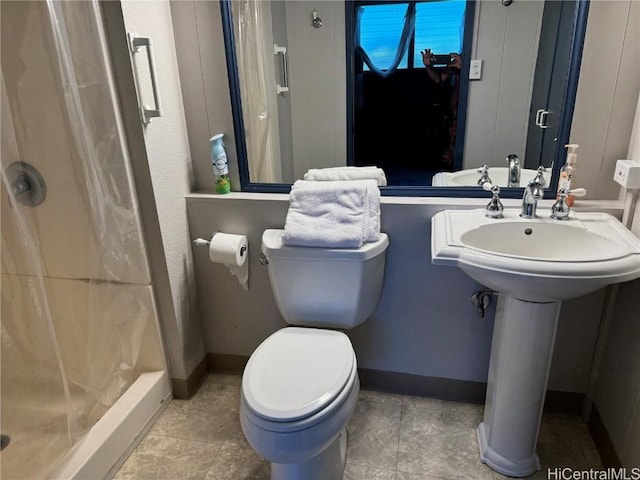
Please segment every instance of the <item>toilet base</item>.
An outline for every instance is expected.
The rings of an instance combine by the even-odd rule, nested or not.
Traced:
[[[271,480],[290,480],[294,479],[305,480],[341,480],[346,463],[347,443],[347,431],[345,427],[331,444],[319,454],[302,463],[290,464],[285,464],[271,463]]]

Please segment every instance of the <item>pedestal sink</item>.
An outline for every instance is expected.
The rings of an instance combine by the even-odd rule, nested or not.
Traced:
[[[530,220],[520,219],[518,210],[505,209],[503,219],[485,218],[483,210],[445,210],[432,217],[431,253],[433,264],[459,267],[475,280],[499,293],[491,352],[484,418],[477,431],[482,461],[498,472],[513,477],[528,476],[541,468],[535,449],[546,389],[561,301],[589,293],[607,285],[640,278],[640,241],[610,214],[573,212],[569,220],[560,221],[541,216]]]

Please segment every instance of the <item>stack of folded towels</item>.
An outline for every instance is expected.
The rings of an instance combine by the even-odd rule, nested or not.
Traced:
[[[364,180],[316,181],[298,180],[293,184],[290,195],[290,204],[286,219],[282,238],[283,244],[295,246],[334,248],[360,248],[364,243],[380,240],[380,193],[377,181],[373,179]]]
[[[373,166],[360,167],[352,166],[347,166],[343,167],[335,167],[319,169],[309,169],[303,178],[309,181],[332,181],[353,180],[372,179],[376,180],[378,186],[387,186],[387,180],[383,170],[381,168]]]

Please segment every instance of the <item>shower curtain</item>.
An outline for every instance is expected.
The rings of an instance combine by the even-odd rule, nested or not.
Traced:
[[[260,0],[231,0],[233,21],[243,116],[250,178],[250,182],[267,183],[282,183],[282,176],[278,130],[273,37],[271,30],[270,1]]]
[[[146,368],[140,345],[144,334],[156,323],[150,279],[129,162],[123,139],[98,2],[94,1],[72,2],[52,1],[1,1],[1,13],[1,208],[1,418],[2,448],[0,478],[49,478],[89,430]]]

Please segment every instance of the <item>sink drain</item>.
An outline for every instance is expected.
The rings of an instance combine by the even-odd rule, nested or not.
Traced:
[[[0,434],[0,450],[1,452],[4,448],[8,446],[10,442],[10,438],[8,435]]]

